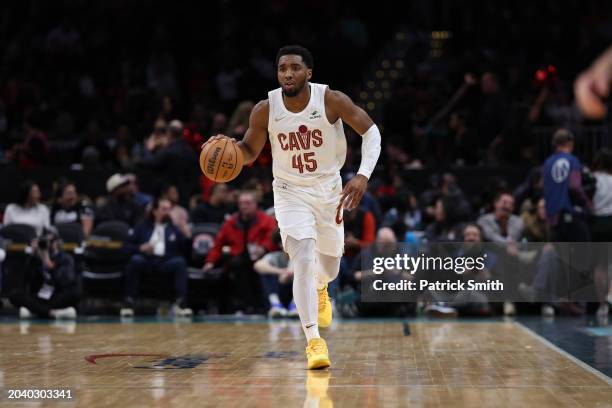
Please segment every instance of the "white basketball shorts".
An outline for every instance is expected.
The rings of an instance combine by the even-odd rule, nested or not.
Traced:
[[[337,209],[342,189],[342,181],[339,175],[314,186],[300,186],[278,178],[273,181],[274,205],[275,214],[280,231],[283,245],[284,246],[288,235],[297,240],[312,238],[316,240],[316,250],[322,254],[337,257],[342,256],[344,249],[344,228],[341,211],[338,215]]]

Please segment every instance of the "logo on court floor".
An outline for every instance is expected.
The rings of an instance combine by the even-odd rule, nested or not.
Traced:
[[[114,353],[110,354],[102,354],[85,356],[85,360],[93,364],[97,364],[97,360],[110,358],[137,359],[135,363],[128,363],[132,368],[145,369],[188,369],[196,367],[212,358],[222,358],[228,356],[225,354],[204,354],[173,356],[161,354],[143,354],[137,353],[133,354],[127,353]]]

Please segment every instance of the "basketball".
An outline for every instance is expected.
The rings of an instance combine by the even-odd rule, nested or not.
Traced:
[[[210,179],[217,182],[227,182],[232,180],[238,176],[242,169],[244,161],[242,151],[237,147],[235,142],[232,142],[228,139],[220,139],[206,144],[201,151],[199,161],[202,172]]]

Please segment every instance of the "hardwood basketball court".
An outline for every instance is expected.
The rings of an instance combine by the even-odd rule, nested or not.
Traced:
[[[541,407],[612,406],[612,382],[608,377],[553,346],[517,322],[509,321],[410,321],[408,325],[399,320],[337,322],[323,334],[329,344],[333,367],[329,370],[312,372],[305,369],[304,341],[299,324],[295,321],[267,322],[193,322],[150,321],[125,323],[87,322],[60,324],[13,322],[0,324],[0,389],[43,389],[72,388],[74,403],[46,401],[43,406],[123,407],[175,406],[236,407],[299,406],[344,407],[367,406],[408,406],[475,407],[536,406]],[[4,398],[0,406],[13,405]]]

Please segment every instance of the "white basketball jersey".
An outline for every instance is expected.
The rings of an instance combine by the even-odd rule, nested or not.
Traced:
[[[269,109],[268,130],[272,153],[274,178],[282,179],[298,185],[307,186],[312,186],[332,177],[337,177],[345,161],[347,147],[341,118],[332,125],[327,119],[324,100],[327,85],[310,83],[310,100],[305,109],[298,113],[292,113],[284,105],[281,87],[269,92]]]

